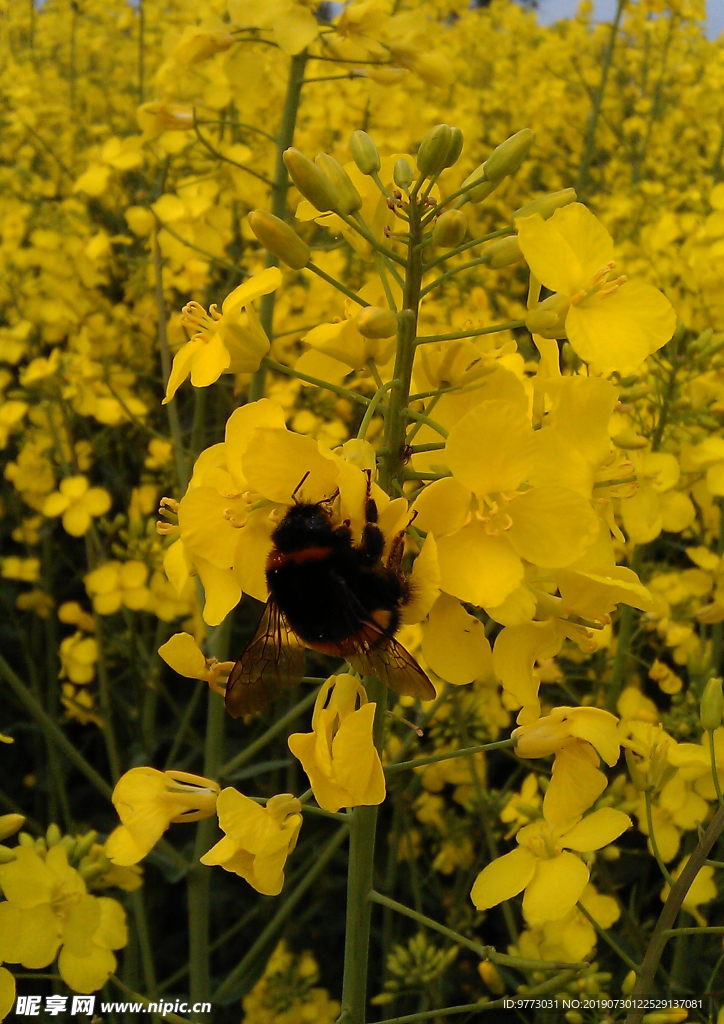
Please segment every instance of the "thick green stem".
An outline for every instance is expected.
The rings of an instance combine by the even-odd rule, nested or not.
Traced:
[[[283,154],[292,144],[294,135],[308,54],[305,50],[291,58],[285,99],[280,126],[277,134],[275,166],[272,188],[271,213],[283,220],[286,220],[287,210],[286,203],[289,184],[287,170],[283,160]],[[263,297],[260,304],[259,318],[261,325],[270,338],[272,333],[275,297],[275,293],[271,292]],[[252,378],[248,396],[250,402],[263,398],[264,393],[267,365],[263,362]],[[278,265],[278,259],[270,253],[266,253],[266,267]]]
[[[210,997],[210,894],[211,872],[209,868],[198,863],[199,859],[211,846],[217,831],[216,818],[207,818],[198,823],[194,850],[193,865],[188,874],[188,883],[190,995],[193,1001],[208,1001]],[[209,691],[204,758],[204,774],[211,779],[218,777],[223,759],[225,720],[224,702],[220,695]],[[209,645],[209,654],[221,661],[226,660],[228,648],[230,618],[225,621],[216,631]]]
[[[410,208],[409,238],[405,285],[403,293],[403,307],[398,316],[397,348],[393,376],[401,384],[391,392],[385,424],[383,446],[387,451],[381,467],[380,485],[389,493],[394,481],[401,484],[404,465],[404,453],[410,389],[415,352],[415,342],[422,276],[422,252],[416,249],[422,237],[421,209],[413,202]]]
[[[350,813],[350,834],[342,1008],[340,1024],[364,1024],[366,1013],[371,911],[370,894],[373,888],[373,872],[378,806],[357,806]],[[374,677],[366,677],[365,685],[369,699],[376,703],[374,738],[378,751],[383,746],[387,697],[387,688]]]
[[[708,853],[724,830],[724,806],[720,806],[709,825],[699,843],[684,866],[678,878],[672,886],[661,914],[653,932],[641,966],[641,970],[631,996],[632,1000],[640,1002],[642,1008],[631,1010],[626,1019],[626,1024],[642,1024],[645,1011],[645,1000],[651,993],[655,975],[669,935],[689,890],[705,862]]]

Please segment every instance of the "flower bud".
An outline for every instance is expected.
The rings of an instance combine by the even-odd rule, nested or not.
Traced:
[[[18,845],[23,846],[30,848],[35,848],[35,840],[28,832],[20,831],[17,837],[18,841]]]
[[[25,816],[14,813],[0,816],[0,840],[3,840],[16,833],[21,828],[25,821]]]
[[[457,127],[450,127],[451,137],[444,163],[444,167],[448,168],[454,165],[460,157],[462,151],[464,140],[463,134],[461,129]]]
[[[361,173],[370,175],[380,170],[381,164],[378,150],[370,136],[362,130],[355,130],[350,139],[350,150],[354,161]]]
[[[616,435],[612,436],[611,440],[616,447],[626,450],[636,450],[646,448],[649,443],[647,439],[638,433],[631,427],[627,427]]]
[[[408,161],[402,158],[395,163],[393,171],[393,180],[398,187],[404,190],[408,190],[413,180],[414,175],[413,170]]]
[[[554,294],[537,305],[526,313],[525,320],[526,325],[531,332],[546,338],[556,339],[566,337],[565,328],[565,320],[571,303],[563,296]]]
[[[452,131],[447,124],[439,124],[432,128],[424,137],[419,147],[416,160],[419,172],[424,177],[431,177],[443,169],[452,140]]]
[[[369,306],[363,309],[355,318],[355,326],[363,337],[371,339],[383,339],[391,337],[396,334],[398,322],[396,314],[387,309]]]
[[[712,677],[707,682],[700,701],[700,722],[703,729],[708,730],[715,730],[721,726],[724,709],[724,696],[722,692],[722,679],[717,677]]]
[[[434,244],[443,248],[453,248],[462,243],[467,231],[467,223],[465,215],[459,210],[452,209],[445,212],[437,219],[433,230],[432,239]]]
[[[57,845],[60,841],[62,837],[62,833],[58,825],[52,822],[47,828],[46,833],[46,841],[48,848]]]
[[[531,216],[538,213],[543,219],[548,219],[557,209],[576,201],[577,195],[573,188],[568,188],[563,190],[539,197],[515,211],[512,218],[513,222],[518,218]]]
[[[518,132],[499,145],[485,162],[483,166],[487,180],[498,182],[516,171],[527,154],[535,138],[535,133],[530,129],[526,128]]]
[[[98,833],[94,830],[90,830],[86,835],[80,838],[77,842],[75,850],[75,856],[78,860],[84,856],[91,848],[97,839]]]
[[[486,960],[479,963],[478,968],[478,972],[481,978],[489,990],[496,995],[501,995],[505,990],[505,983],[496,966],[490,960]]]
[[[362,198],[346,171],[337,160],[325,153],[319,153],[315,158],[315,162],[329,179],[336,193],[339,204],[338,208],[340,212],[348,215],[362,208]]]
[[[483,256],[488,266],[492,269],[499,269],[519,262],[522,258],[522,254],[517,236],[510,236],[495,241],[488,245],[483,252]]]
[[[688,1019],[688,1012],[686,1009],[672,1008],[670,1009],[654,1011],[645,1015],[642,1019],[644,1024],[681,1024]]]
[[[283,159],[292,180],[302,196],[306,199],[320,212],[331,212],[337,210],[339,203],[333,187],[330,181],[314,163],[298,150],[292,147],[283,152]]]
[[[464,180],[462,188],[466,188],[472,182],[479,181],[480,183],[476,185],[465,193],[462,198],[467,201],[478,203],[485,199],[498,187],[499,181],[492,182],[486,179],[483,164],[481,164]]]
[[[16,855],[15,850],[12,849],[3,845],[0,845],[0,864],[6,864],[16,860]]]
[[[248,216],[249,224],[254,234],[264,247],[286,265],[296,270],[303,268],[309,262],[310,252],[308,245],[298,235],[290,225],[272,214],[261,210],[254,210]]]
[[[636,983],[637,977],[635,970],[631,970],[626,976],[621,986],[621,993],[626,996],[632,993]]]

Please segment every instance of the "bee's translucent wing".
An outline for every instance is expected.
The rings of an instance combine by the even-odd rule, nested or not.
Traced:
[[[234,718],[259,712],[279,696],[280,690],[292,688],[301,681],[305,670],[305,656],[304,649],[288,626],[275,602],[269,598],[257,629],[230,673],[227,684],[225,702],[227,711]]]
[[[354,654],[348,656],[348,660],[353,667],[363,675],[376,675],[380,681],[399,694],[405,696],[418,697],[423,700],[433,700],[436,696],[435,688],[414,658],[398,641],[378,631],[384,638],[377,646],[361,642]],[[377,627],[367,619],[365,633],[369,634]]]

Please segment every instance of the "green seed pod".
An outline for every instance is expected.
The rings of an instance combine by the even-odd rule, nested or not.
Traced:
[[[255,236],[267,250],[288,266],[296,270],[303,268],[309,262],[310,254],[309,246],[298,235],[291,226],[274,215],[262,210],[254,210],[248,216],[248,221]]]
[[[302,196],[306,199],[320,212],[331,212],[337,210],[339,206],[339,200],[332,184],[327,176],[310,160],[298,150],[292,147],[286,150],[283,155],[283,159],[291,178]]]
[[[700,722],[703,729],[708,730],[713,730],[721,727],[724,710],[724,696],[722,692],[722,678],[714,677],[708,680],[703,692],[700,703]]]
[[[48,848],[57,845],[60,841],[62,837],[62,833],[58,825],[54,823],[51,823],[46,830],[46,841]]]
[[[463,134],[461,129],[457,127],[450,127],[451,139],[446,156],[444,164],[445,168],[451,167],[456,163],[460,156],[462,151],[464,140]]]
[[[539,197],[515,211],[512,218],[513,222],[520,217],[527,217],[537,213],[544,219],[548,219],[556,210],[577,200],[577,195],[573,187]]]
[[[348,215],[362,208],[362,198],[346,171],[337,160],[325,153],[319,153],[315,158],[315,162],[330,180],[338,198],[339,204],[338,208],[339,212]]]
[[[517,263],[523,258],[519,243],[517,236],[510,236],[495,241],[488,245],[483,252],[483,256],[488,266],[492,269],[499,269]]]
[[[355,319],[355,326],[363,337],[371,339],[383,339],[392,337],[396,334],[398,323],[396,314],[385,308],[368,306],[362,309]]]
[[[14,850],[1,844],[0,847],[0,864],[7,864],[16,860],[16,854]]]
[[[516,171],[527,154],[535,138],[535,133],[530,129],[526,128],[518,132],[499,145],[485,162],[483,166],[488,181],[499,181]]]
[[[423,177],[431,177],[444,168],[446,158],[452,142],[452,132],[449,126],[445,124],[439,124],[432,128],[425,136],[420,144],[416,159],[418,170]]]
[[[467,232],[467,222],[464,214],[459,210],[452,209],[443,213],[436,220],[432,236],[433,244],[442,248],[454,248],[461,244]]]
[[[355,130],[350,139],[350,149],[352,157],[359,170],[366,175],[370,175],[380,170],[381,164],[378,150],[370,136],[362,130]]]
[[[485,177],[484,165],[480,164],[464,181],[462,187],[465,188],[472,182],[478,181],[481,182],[464,193],[462,200],[478,203],[487,198],[499,185],[500,181],[490,182]]]
[[[402,158],[395,163],[393,171],[393,180],[398,187],[404,190],[408,190],[414,178],[414,172],[408,161]]]

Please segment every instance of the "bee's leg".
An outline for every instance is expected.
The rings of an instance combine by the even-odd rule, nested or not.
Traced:
[[[381,559],[384,549],[384,535],[377,524],[378,512],[376,503],[371,496],[371,470],[366,471],[367,482],[365,501],[365,525],[363,529],[361,543],[358,549],[366,562],[372,565]]]
[[[394,539],[391,546],[387,561],[387,568],[396,573],[399,573],[404,553],[405,541],[405,531],[403,530]]]

